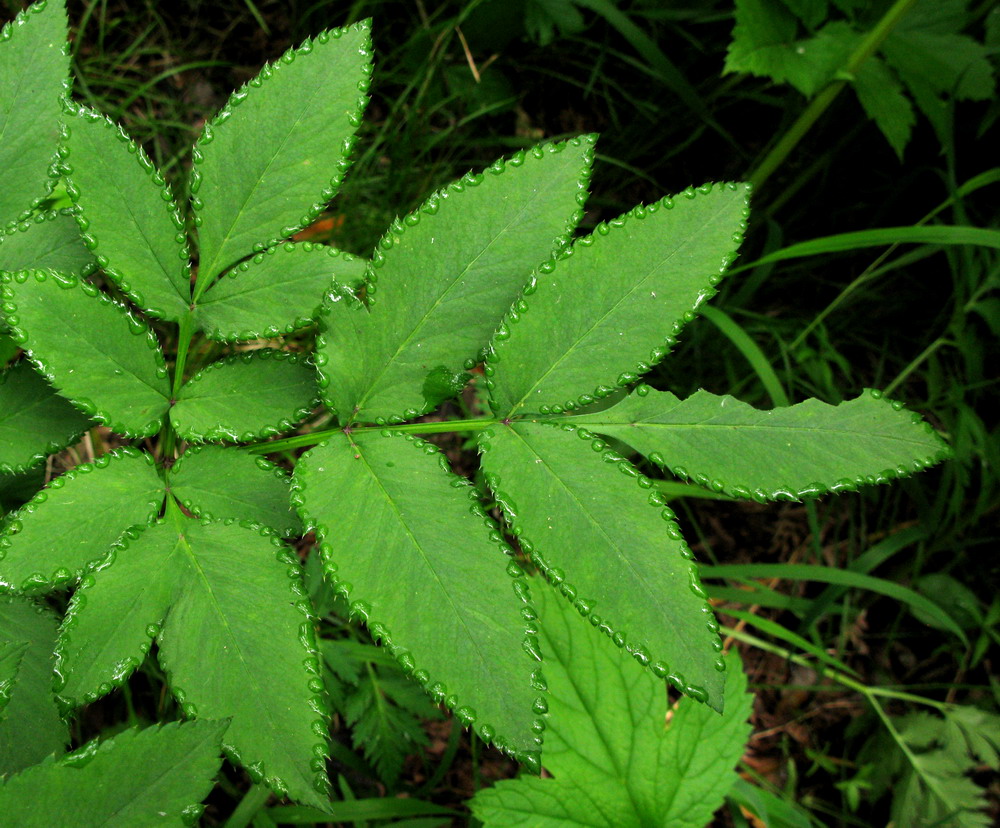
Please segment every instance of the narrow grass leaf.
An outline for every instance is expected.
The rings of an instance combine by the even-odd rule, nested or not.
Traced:
[[[8,227],[6,234],[0,231],[0,270],[15,271],[31,268],[43,268],[82,276],[96,266],[93,254],[84,246],[76,220],[68,211],[46,211],[38,214],[29,222],[22,222],[13,227]]]
[[[479,792],[472,802],[473,813],[489,828],[504,826],[619,828],[657,825],[684,828],[703,828],[723,801],[727,788],[737,781],[736,765],[743,753],[750,728],[747,721],[752,701],[738,657],[731,656],[725,692],[725,712],[722,716],[685,698],[677,704],[666,726],[667,698],[662,682],[633,669],[627,654],[580,624],[575,609],[549,592],[540,603],[543,647],[551,700],[543,763],[554,779],[521,777]]]
[[[888,580],[853,571],[808,564],[731,564],[729,565],[701,566],[701,573],[706,579],[727,578],[775,578],[811,581],[841,585],[876,593],[906,604],[930,618],[934,618],[939,627],[953,633],[967,644],[966,636],[960,625],[945,612],[938,604],[908,588]]]
[[[31,366],[27,360],[21,360],[12,367],[0,373],[0,473],[9,474],[19,473],[43,461],[48,455],[61,450],[76,440],[87,428],[91,421],[63,398],[59,396]]]
[[[96,288],[76,277],[49,271],[23,271],[0,274],[0,290],[5,318],[15,338],[49,382],[82,411],[126,437],[150,436],[159,430],[168,405],[169,390],[164,356],[150,327]]]
[[[191,294],[191,273],[185,228],[169,185],[158,172],[144,151],[121,128],[99,112],[69,103],[63,144],[69,152],[65,162],[67,191],[73,199],[84,242],[98,257],[103,270],[134,303],[152,316],[177,321],[187,313]]]
[[[134,530],[122,537],[100,564],[84,576],[71,601],[60,629],[56,653],[57,692],[68,707],[77,707],[92,702],[124,684],[145,658],[171,604],[180,579],[178,547],[181,543],[176,524],[160,521],[144,531]]]
[[[319,403],[314,370],[301,355],[270,349],[262,349],[238,354],[214,363],[187,381],[170,413],[172,424],[180,437],[193,442],[215,441],[248,442],[274,436],[292,429],[313,411]]]
[[[575,605],[581,624],[593,627],[592,634],[604,633],[679,690],[721,710],[724,678],[717,624],[700,585],[689,547],[684,543],[673,514],[648,480],[588,431],[520,421],[508,426],[497,425],[481,433],[480,447],[485,477],[522,547],[553,584]]]
[[[897,245],[901,243],[930,244],[946,246],[955,245],[981,246],[993,249],[1000,249],[1000,231],[987,228],[937,225],[925,226],[913,225],[857,231],[819,238],[791,245],[733,269],[733,273],[773,262],[873,247]]]
[[[48,591],[81,577],[85,570],[103,560],[116,540],[131,526],[146,524],[155,518],[163,504],[164,486],[155,469],[152,457],[132,449],[123,449],[76,468],[53,481],[20,509],[5,520],[0,539],[0,590]]]
[[[191,188],[201,253],[196,300],[214,277],[241,259],[270,246],[309,225],[336,192],[348,165],[355,134],[366,104],[372,57],[369,22],[365,21],[345,28],[327,31],[288,51],[232,96],[220,112],[207,123],[195,146]]]
[[[521,614],[528,596],[516,567],[506,574],[508,548],[480,506],[474,490],[464,480],[444,471],[437,447],[418,439],[359,431],[319,445],[301,458],[294,476],[295,498],[304,520],[316,527],[327,575],[350,602],[352,612],[366,620],[372,632],[439,702],[444,701],[464,725],[474,725],[479,736],[528,762],[537,761],[538,742],[532,728],[544,705],[537,668],[525,651],[536,652],[531,625]]]
[[[231,447],[189,447],[169,473],[169,490],[194,516],[206,519],[226,519],[247,520],[266,525],[285,537],[300,535],[303,530],[301,522],[290,504],[289,478],[283,470],[265,459]]]
[[[227,723],[198,721],[127,730],[101,743],[94,741],[62,759],[46,761],[0,783],[0,810],[9,824],[30,828],[50,828],[61,824],[83,828],[116,825],[144,828],[155,826],[187,826],[201,814],[199,803],[214,786],[214,778],[221,764],[220,742]]]
[[[871,391],[835,407],[814,399],[788,407],[761,411],[731,397],[700,391],[685,399],[641,385],[625,399],[605,411],[575,416],[572,421],[588,429],[620,440],[682,478],[730,496],[759,500],[812,498],[828,492],[852,491],[866,484],[882,483],[915,473],[949,456],[947,445],[921,417]]]
[[[495,333],[485,371],[494,412],[508,416],[521,412],[557,412],[582,406],[611,394],[618,387],[630,384],[664,357],[685,323],[693,319],[695,310],[711,296],[736,251],[747,223],[747,186],[724,184],[704,186],[632,211],[576,241],[567,256],[542,264]]]
[[[0,778],[20,771],[43,760],[46,756],[63,753],[69,741],[69,728],[59,714],[53,693],[53,651],[56,640],[57,619],[50,609],[21,596],[1,595],[0,600],[0,645],[14,643],[27,645],[20,659],[16,681],[6,691],[7,701],[0,719]]]
[[[183,570],[180,588],[157,640],[160,661],[167,673],[172,691],[188,717],[232,719],[223,743],[228,756],[277,793],[325,809],[329,791],[325,765],[328,720],[308,600],[302,584],[300,562],[275,536],[252,525],[184,520],[179,527],[177,557]]]
[[[55,159],[60,127],[60,99],[65,94],[69,75],[69,54],[67,48],[67,18],[63,0],[51,0],[30,6],[0,31],[0,168],[3,172],[3,186],[0,190],[0,224],[16,220],[50,191],[52,182],[48,174],[50,165]]]
[[[290,806],[270,808],[266,811],[267,815],[280,825],[306,825],[325,824],[331,821],[344,822],[354,822],[365,820],[389,819],[408,816],[434,814],[458,816],[457,812],[449,808],[430,802],[409,798],[380,797],[376,798],[348,800],[332,803],[327,813],[301,806]]]
[[[473,367],[502,313],[509,308],[534,268],[565,247],[581,215],[593,156],[594,135],[541,146],[495,163],[481,173],[471,173],[430,196],[420,208],[392,225],[373,257],[366,297],[371,314],[356,313],[334,317],[320,348],[331,384],[329,392],[344,421],[406,420],[432,409],[444,398],[453,396],[465,382],[464,370]],[[356,326],[342,345],[338,332],[343,325]],[[343,346],[357,339],[364,343],[360,354]],[[455,377],[454,388],[442,380]]]
[[[195,322],[210,340],[229,341],[268,338],[291,333],[312,323],[322,306],[324,295],[337,283],[345,285],[360,282],[368,262],[335,248],[307,243],[285,242],[242,262],[214,284],[200,299],[195,309]]]
[[[732,317],[716,307],[708,305],[703,308],[703,316],[715,325],[732,343],[748,362],[771,399],[772,404],[776,406],[788,406],[790,402],[778,376],[761,348]]]

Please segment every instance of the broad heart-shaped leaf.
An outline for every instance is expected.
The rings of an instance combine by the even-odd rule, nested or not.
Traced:
[[[80,577],[87,568],[103,559],[115,541],[132,525],[144,525],[156,517],[163,503],[164,485],[155,470],[152,456],[126,448],[79,466],[53,481],[6,521],[0,539],[0,590],[50,590]]]
[[[206,446],[188,448],[169,474],[169,490],[194,516],[209,519],[226,519],[247,520],[266,525],[285,537],[302,534],[302,524],[290,504],[289,479],[283,470],[265,459],[231,447]]]
[[[902,404],[884,399],[880,391],[868,391],[853,400],[833,406],[814,399],[784,408],[760,411],[730,396],[717,396],[701,390],[684,400],[641,384],[627,397],[607,410],[571,417],[573,424],[618,439],[679,477],[734,497],[791,500],[854,489],[918,472],[950,456],[946,444],[919,415],[904,410]]]
[[[90,421],[67,401],[58,395],[32,367],[28,361],[22,360],[6,371],[0,371],[0,473],[10,474],[21,472],[44,460],[46,456],[65,448],[86,430]]]
[[[18,643],[27,646],[20,659],[15,683],[9,690],[9,698],[0,719],[0,778],[42,761],[48,755],[62,753],[69,741],[68,726],[59,715],[53,693],[53,650],[55,645],[57,620],[51,611],[22,596],[0,595],[0,645]]]
[[[735,654],[730,658],[723,716],[683,698],[666,726],[667,699],[663,683],[634,670],[627,655],[583,626],[572,607],[550,594],[540,601],[542,643],[551,698],[543,764],[555,779],[522,777],[479,792],[471,803],[474,814],[489,828],[589,826],[593,828],[703,828],[738,777],[735,767],[742,754],[750,729],[747,722],[753,697],[746,692],[746,679]]]
[[[194,442],[213,441],[247,442],[276,435],[292,429],[319,404],[315,374],[307,359],[300,355],[271,349],[262,349],[235,355],[212,364],[189,380],[182,388],[170,414],[172,424],[180,437]]]
[[[233,94],[224,108],[207,124],[194,149],[191,188],[200,245],[200,262],[196,300],[214,277],[241,259],[307,227],[334,195],[349,164],[348,159],[367,99],[372,56],[369,21],[364,21],[348,27],[327,31],[289,51],[264,69],[249,84]]]
[[[40,212],[29,221],[20,222],[15,226],[7,228],[7,233],[0,232],[0,270],[15,271],[32,268],[41,268],[79,275],[89,273],[96,265],[93,254],[84,246],[76,220],[68,210]]]
[[[58,668],[66,683],[60,693],[71,694],[76,703],[106,692],[135,669],[155,634],[160,664],[167,672],[171,690],[187,716],[232,720],[223,742],[227,755],[277,792],[316,807],[325,807],[327,782],[325,769],[327,717],[308,601],[302,586],[299,562],[270,531],[254,525],[189,520],[168,503],[168,516],[134,538],[124,538],[103,566],[86,578],[73,602],[61,632]]]
[[[482,432],[479,443],[487,481],[523,549],[579,611],[581,624],[588,623],[613,639],[658,676],[666,678],[679,690],[721,711],[724,666],[717,624],[700,583],[690,549],[684,542],[673,515],[649,480],[592,434],[572,426],[520,421],[509,426],[497,425]]]
[[[19,344],[26,350],[43,375],[81,410],[128,438],[149,436],[159,431],[168,403],[169,387],[164,359],[153,331],[124,307],[77,277],[52,271],[0,272],[0,307]]]
[[[417,211],[394,223],[374,253],[367,292],[370,313],[349,302],[331,303],[330,332],[318,343],[318,362],[328,401],[344,423],[387,419],[396,422],[424,413],[461,388],[467,376],[457,383],[459,388],[441,387],[441,375],[452,377],[473,366],[504,311],[508,309],[534,268],[565,247],[582,213],[593,154],[594,136],[587,135],[562,143],[542,145],[497,162],[480,174],[472,173],[433,194]]]
[[[302,457],[293,476],[294,498],[305,521],[316,527],[326,572],[356,614],[366,619],[374,636],[386,643],[406,669],[439,701],[444,700],[465,725],[474,724],[480,736],[530,764],[536,764],[540,742],[535,714],[544,712],[540,675],[525,652],[536,653],[533,618],[524,581],[516,564],[506,562],[503,552],[511,553],[465,480],[442,469],[443,459],[436,447],[420,439],[359,431],[321,443]]]
[[[310,324],[319,312],[325,295],[335,284],[350,285],[361,281],[367,266],[366,261],[331,247],[308,243],[285,242],[242,262],[214,284],[199,301],[195,309],[195,322],[209,339],[228,341],[268,338],[291,333]]]
[[[49,166],[55,158],[59,134],[60,102],[68,84],[69,56],[67,49],[67,19],[63,0],[50,0],[46,3],[36,3],[20,14],[0,31],[0,177],[0,224],[19,218],[50,191]]]
[[[198,804],[211,790],[221,762],[220,745],[226,722],[198,721],[127,730],[99,744],[97,739],[64,758],[44,762],[0,783],[0,810],[8,824],[26,828],[47,828],[72,825],[81,828],[116,825],[132,828],[167,826],[182,828],[197,820],[203,808]]]
[[[606,225],[601,223],[594,234],[577,240],[566,257],[542,264],[496,332],[485,371],[494,412],[508,416],[520,412],[557,413],[593,402],[632,382],[662,358],[685,323],[693,319],[695,309],[713,294],[740,242],[748,214],[746,185],[722,184],[689,189],[677,197],[636,209]]]
[[[123,130],[100,113],[68,102],[63,144],[69,155],[63,162],[67,191],[74,201],[84,244],[95,252],[104,271],[138,307],[154,317],[176,320],[188,312],[191,292],[189,254],[185,230],[170,189],[142,148],[133,142]]]

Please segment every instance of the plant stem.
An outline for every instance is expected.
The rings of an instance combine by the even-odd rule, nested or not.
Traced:
[[[193,336],[193,329],[194,325],[193,312],[189,312],[181,318],[178,333],[178,346],[171,386],[171,400],[176,399],[182,386],[187,357]],[[175,450],[176,436],[171,424],[168,411],[161,434],[162,458],[164,462],[172,458]]]
[[[807,106],[787,131],[748,177],[756,192],[805,136],[813,125],[823,114],[847,83],[857,72],[866,60],[875,53],[898,23],[917,0],[897,0],[868,33],[852,54],[846,64],[838,74],[838,78],[829,83]]]
[[[437,422],[422,422],[397,425],[381,425],[352,427],[349,433],[361,433],[375,431],[390,431],[396,433],[429,434],[482,431],[491,426],[498,424],[502,421],[492,418],[480,418]],[[247,446],[248,451],[260,454],[315,445],[345,430],[339,428],[333,428],[302,435]]]

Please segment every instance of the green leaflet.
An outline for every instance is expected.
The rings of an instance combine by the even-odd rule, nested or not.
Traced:
[[[50,590],[80,577],[84,571],[104,558],[113,544],[129,526],[143,525],[155,518],[163,503],[164,489],[150,456],[133,449],[122,449],[77,467],[53,481],[6,521],[0,539],[0,590]]]
[[[122,129],[98,112],[67,102],[67,120],[63,142],[69,156],[63,163],[68,193],[74,201],[82,238],[87,248],[95,252],[104,271],[134,303],[152,316],[175,321],[187,313],[190,300],[190,264],[185,229],[170,189],[142,148],[132,141]]]
[[[536,766],[540,740],[535,734],[536,715],[545,711],[541,677],[524,651],[536,653],[532,612],[520,570],[512,563],[504,575],[506,545],[466,481],[442,469],[443,459],[435,446],[420,439],[359,432],[322,443],[300,458],[293,480],[293,499],[307,524],[315,525],[327,574],[374,633],[439,703],[443,699],[465,726],[474,724],[480,737]]]
[[[46,211],[37,214],[32,219],[7,228],[7,235],[0,231],[0,270],[14,271],[32,268],[41,268],[79,275],[84,275],[95,267],[94,257],[81,242],[78,224],[69,211]]]
[[[27,642],[13,641],[6,641],[0,638],[0,726],[4,720],[4,711],[9,700],[19,671],[22,658],[28,648]]]
[[[155,336],[149,326],[94,287],[75,276],[48,271],[23,271],[0,274],[1,309],[19,344],[27,351],[43,375],[79,408],[126,437],[152,436],[160,428],[168,403],[167,368]]]
[[[328,381],[327,397],[346,425],[353,420],[398,422],[425,413],[456,392],[426,387],[429,376],[444,371],[453,376],[473,366],[496,324],[536,266],[564,248],[582,213],[593,155],[594,135],[560,143],[543,145],[493,164],[480,174],[472,173],[431,195],[417,211],[394,223],[374,254],[368,278],[367,299],[371,313],[331,314],[329,332],[318,344],[321,384]],[[347,303],[333,304],[329,310],[341,310]]]
[[[329,795],[326,768],[328,720],[308,600],[302,585],[300,562],[278,539],[251,526],[184,521],[182,543],[175,554],[183,581],[157,640],[161,664],[168,673],[171,689],[188,716],[232,719],[223,744],[228,755],[279,794],[324,809]]]
[[[184,538],[173,524],[161,521],[146,530],[135,526],[127,532],[100,563],[85,574],[69,605],[59,633],[58,644],[55,649],[57,678],[56,691],[67,707],[76,707],[93,702],[124,683],[143,661],[176,594],[182,576],[177,558],[184,554]]]
[[[271,349],[262,349],[238,354],[214,363],[191,378],[181,389],[177,402],[171,409],[171,422],[178,435],[193,442],[216,441],[247,442],[276,435],[292,429],[318,405],[315,374],[307,360],[300,355]]]
[[[771,3],[764,0],[736,0],[735,24],[732,41],[726,55],[725,72],[746,72],[776,81],[789,83],[807,97],[814,96],[847,61],[860,38],[845,21],[835,21],[824,26],[812,36],[801,37],[796,16],[783,3]]]
[[[0,809],[7,824],[28,828],[48,828],[71,825],[75,828],[96,828],[113,825],[141,828],[168,826],[183,828],[197,820],[203,808],[197,805],[213,787],[215,775],[221,765],[220,742],[227,723],[198,721],[127,730],[101,743],[95,740],[60,760],[48,760],[0,783]]]
[[[746,692],[746,680],[737,657],[731,656],[725,692],[725,712],[722,716],[682,698],[666,727],[667,699],[663,683],[633,669],[626,654],[584,627],[571,606],[548,593],[540,603],[543,649],[551,698],[543,764],[555,779],[525,778],[501,782],[477,794],[471,803],[473,812],[489,828],[567,828],[584,825],[593,828],[701,828],[709,823],[729,787],[738,779],[735,767],[743,753],[750,728],[747,722],[753,697]]]
[[[367,266],[366,261],[334,248],[306,243],[287,242],[257,254],[231,270],[205,293],[195,308],[195,322],[211,340],[229,341],[268,338],[291,333],[310,324],[320,310],[324,296],[335,284],[350,285],[361,281]]]
[[[168,480],[171,493],[192,513],[201,518],[248,520],[266,525],[285,537],[300,535],[303,529],[301,522],[291,507],[288,476],[282,469],[263,458],[229,447],[206,446],[188,448],[170,472]]]
[[[172,692],[188,717],[232,719],[224,744],[228,756],[278,793],[320,808],[326,807],[326,715],[313,631],[297,558],[269,531],[258,525],[197,521],[184,518],[176,507],[168,505],[168,516],[140,533],[132,532],[117,545],[114,553],[82,583],[60,632],[57,667],[65,683],[59,691],[71,704],[85,703],[119,685],[138,666],[156,636],[160,665],[166,670]]]
[[[521,545],[536,564],[579,611],[581,625],[587,621],[681,691],[721,711],[724,680],[718,626],[699,581],[692,554],[662,497],[652,487],[653,483],[591,433],[566,423],[561,427],[518,420],[510,426],[496,425],[480,433],[481,464],[487,481]]]
[[[707,185],[632,211],[576,241],[564,257],[542,264],[495,333],[485,371],[494,413],[507,416],[522,412],[556,413],[588,404],[635,380],[664,356],[684,324],[693,319],[696,308],[711,296],[736,251],[747,222],[747,185]]]
[[[65,46],[67,38],[67,19],[63,0],[50,0],[46,3],[35,3],[5,26],[0,34],[0,167],[3,173],[3,185],[0,189],[0,224],[15,220],[27,212],[50,191],[52,182],[48,175],[50,165],[54,159],[59,133],[60,99],[68,87],[69,55]]]
[[[22,596],[0,595],[0,648],[5,644],[17,644],[25,646],[20,659],[16,680],[8,690],[6,706],[0,714],[0,778],[42,761],[47,755],[63,753],[69,740],[68,726],[59,715],[52,692],[53,676],[53,650],[55,645],[57,620],[51,611]]]
[[[367,99],[368,80],[372,71],[369,21],[325,32],[288,51],[232,96],[227,104],[205,127],[194,148],[191,190],[201,254],[196,301],[215,276],[247,256],[297,232],[312,221],[334,195],[349,164],[348,159]]]
[[[0,372],[0,473],[9,474],[21,472],[43,461],[47,455],[57,452],[73,442],[86,430],[90,420],[54,391],[25,359],[6,370]]]
[[[854,77],[853,86],[859,101],[869,118],[874,121],[901,160],[916,121],[913,105],[905,94],[897,77],[879,57],[871,56],[862,65]]]
[[[784,408],[760,411],[730,396],[717,396],[701,390],[684,400],[641,384],[633,393],[605,411],[574,416],[571,420],[580,426],[620,440],[677,476],[734,497],[790,500],[855,489],[866,484],[882,483],[920,471],[950,456],[946,444],[922,418],[872,390],[836,407],[814,399]]]

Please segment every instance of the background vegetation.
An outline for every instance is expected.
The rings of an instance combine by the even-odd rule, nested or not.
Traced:
[[[815,396],[834,403],[876,386],[930,418],[954,446],[955,460],[909,480],[809,503],[762,505],[678,497],[674,505],[701,561],[726,568],[706,569],[730,639],[740,646],[757,701],[743,775],[774,795],[771,824],[879,825],[908,818],[900,796],[974,799],[997,815],[1000,797],[995,748],[971,740],[974,732],[1000,743],[994,712],[1000,695],[995,668],[1000,620],[997,556],[998,459],[996,355],[1000,320],[1000,256],[990,247],[955,243],[948,231],[896,246],[901,233],[876,235],[877,247],[848,242],[839,253],[782,258],[774,253],[811,239],[875,228],[997,226],[997,100],[991,83],[1000,35],[1000,14],[991,3],[941,2],[955,32],[982,44],[974,56],[990,93],[968,96],[960,83],[937,94],[935,119],[912,118],[912,135],[900,154],[868,117],[849,88],[842,91],[754,193],[752,221],[738,266],[703,321],[692,326],[653,382],[682,396],[702,387],[767,407]],[[761,180],[761,163],[826,84],[782,83],[725,68],[734,26],[733,0],[236,0],[157,2],[70,1],[77,95],[121,122],[173,181],[183,187],[195,134],[228,94],[288,47],[327,27],[373,17],[377,70],[355,164],[341,195],[307,235],[365,256],[393,217],[414,208],[430,190],[521,146],[584,132],[601,133],[585,227],[613,217],[631,205],[710,180]],[[517,769],[441,717],[376,649],[314,578],[314,595],[326,617],[328,681],[338,711],[334,776],[345,799],[407,794],[463,811],[474,790]],[[152,720],[165,713],[140,673],[126,689],[93,706],[75,734],[81,742],[108,725]],[[243,801],[229,825],[264,824],[292,813],[259,810],[266,796],[233,771],[209,804],[204,824],[219,824]],[[965,630],[967,642],[931,626],[884,590],[886,581],[910,586],[943,606]],[[828,17],[867,32],[890,3],[785,3],[789,9],[823,8]],[[749,825],[740,787],[717,824]],[[825,583],[817,567],[839,567],[841,582]],[[799,22],[798,38],[822,30],[820,23]],[[390,801],[370,818],[402,814]],[[453,461],[469,448],[449,444]],[[22,5],[4,0],[11,17]]]

